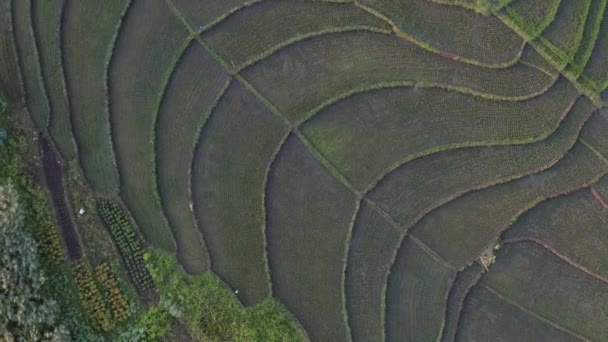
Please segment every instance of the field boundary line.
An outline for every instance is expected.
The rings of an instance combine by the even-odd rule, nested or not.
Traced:
[[[523,312],[561,331],[579,339],[583,341],[587,341],[591,342],[591,340],[558,324],[540,315],[518,303],[512,299],[503,294],[499,292],[495,289],[485,284],[481,283],[477,285],[481,287],[494,294],[498,298],[504,302],[513,306],[519,309]]]
[[[386,22],[391,26],[392,32],[395,36],[419,47],[425,50],[450,60],[483,68],[492,69],[506,69],[516,64],[521,59],[524,49],[527,44],[526,40],[522,37],[522,44],[517,54],[511,59],[505,62],[493,64],[483,63],[476,60],[438,49],[425,42],[415,38],[409,34],[401,30],[399,26],[391,19],[384,14],[370,6],[362,3],[358,0],[354,0],[353,4],[361,9]]]
[[[594,186],[590,187],[591,194],[595,197],[595,198],[604,208],[608,208],[608,205],[602,196],[599,194]]]
[[[578,140],[586,147],[590,150],[601,160],[608,165],[608,158],[605,156],[590,143],[583,138],[581,137],[580,136]]]
[[[352,331],[350,327],[350,320],[348,310],[346,291],[346,274],[348,266],[348,261],[350,253],[350,249],[352,240],[352,234],[356,223],[359,217],[361,210],[361,206],[363,199],[361,197],[357,199],[351,220],[348,228],[347,235],[345,239],[344,250],[342,260],[342,267],[343,265],[341,280],[342,313],[345,321],[349,323],[346,324],[347,334],[347,338],[349,342],[353,342],[353,335]]]
[[[531,236],[523,236],[509,239],[501,240],[505,244],[515,244],[523,242],[529,242],[534,243],[549,251],[561,260],[565,262],[570,266],[584,273],[588,276],[593,278],[608,285],[608,277],[598,274],[590,270],[584,266],[578,263],[559,250],[559,249],[548,242],[538,238]]]
[[[203,249],[203,253],[206,259],[209,270],[212,269],[212,265],[211,258],[203,232],[199,224],[197,215],[194,209],[195,204],[194,203],[192,189],[193,185],[193,173],[194,155],[196,151],[203,132],[210,117],[217,106],[226,93],[233,80],[232,76],[227,76],[225,83],[218,93],[216,95],[213,102],[208,107],[200,124],[197,128],[196,133],[191,146],[190,147],[190,164],[188,170],[187,188],[190,202],[189,206],[189,210],[193,224],[198,233]]]

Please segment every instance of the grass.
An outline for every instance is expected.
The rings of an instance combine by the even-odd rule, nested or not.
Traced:
[[[302,127],[302,133],[345,175],[359,191],[369,186],[382,171],[401,160],[408,159],[435,151],[467,146],[481,146],[517,144],[541,140],[556,130],[577,95],[576,89],[565,79],[561,79],[544,94],[525,101],[511,102],[500,102],[483,99],[438,88],[408,87],[376,90],[354,95],[324,109]]]
[[[482,283],[493,288],[507,298],[524,306],[529,310],[564,328],[579,334],[592,340],[601,340],[606,334],[608,327],[607,314],[601,305],[595,304],[605,302],[608,298],[608,285],[578,270],[543,248],[536,244],[524,242],[515,244],[508,244],[498,253],[496,264],[492,266],[492,270],[482,279]]]
[[[599,34],[601,24],[604,17],[603,14],[606,8],[606,1],[602,0],[592,0],[584,29],[583,37],[580,45],[576,53],[572,62],[568,67],[570,71],[577,75],[581,74],[591,56],[593,50],[598,39],[600,39]]]
[[[277,51],[280,47],[319,33],[343,30],[369,29],[389,29],[388,24],[349,3],[314,3],[309,1],[295,0],[276,0],[263,2],[237,12],[202,35],[205,42],[227,61],[235,65],[238,70]]]
[[[503,15],[507,15],[511,20],[523,30],[533,39],[537,37],[552,23],[561,4],[562,0],[552,0],[548,1],[544,0],[514,0],[499,13]]]
[[[14,32],[17,51],[25,89],[24,97],[30,115],[39,130],[44,130],[48,127],[50,120],[50,110],[47,95],[44,86],[40,66],[40,58],[36,41],[32,25],[31,11],[31,0],[12,1]]]
[[[404,1],[392,0],[388,1],[370,0],[363,0],[362,3],[392,20],[401,31],[415,39],[429,45],[433,49],[452,55],[472,60],[486,66],[495,67],[509,65],[518,59],[524,41],[515,33],[493,16],[483,16],[469,10],[442,5],[423,0],[412,0]]]
[[[443,323],[443,315],[451,283],[456,275],[454,271],[446,267],[434,259],[410,239],[406,238],[400,248],[395,261],[391,269],[386,292],[386,341],[428,341],[440,339]]]
[[[507,337],[519,341],[579,341],[579,339],[554,327],[540,319],[523,311],[517,307],[503,300],[483,287],[479,286],[473,288],[466,301],[466,305],[462,314],[462,322],[455,339],[468,341],[481,340],[498,341]]]
[[[458,273],[450,289],[446,306],[446,309],[444,321],[444,327],[441,336],[441,342],[454,341],[457,334],[463,306],[465,300],[469,295],[471,290],[479,280],[484,269],[482,267],[479,263],[474,263]]]
[[[252,67],[245,69],[242,74],[258,91],[272,102],[290,121],[295,122],[311,116],[318,110],[317,106],[352,93],[356,88],[360,92],[364,90],[387,86],[392,87],[397,83],[433,85],[492,99],[520,100],[541,94],[553,83],[554,79],[529,66],[517,64],[510,68],[497,70],[481,68],[449,60],[429,52],[396,37],[380,33],[360,32],[345,32],[338,34],[330,34],[312,38],[298,44],[289,46],[283,49],[281,54],[276,54]],[[277,86],[289,79],[288,86]],[[376,61],[383,61],[380,65]]]
[[[342,292],[343,262],[345,244],[356,201],[356,197],[333,177],[310,153],[294,134],[288,138],[274,163],[269,176],[266,194],[268,256],[270,264],[274,296],[282,302],[299,320],[308,332],[312,340],[342,340],[348,337],[347,323],[343,314]]]
[[[543,203],[533,210],[525,215],[508,230],[503,234],[502,239],[507,240],[532,238],[541,240],[551,245],[577,263],[591,271],[608,278],[608,269],[604,261],[607,257],[608,245],[604,238],[608,220],[606,216],[606,210],[594,196],[590,190],[582,190],[570,195],[557,198]],[[598,182],[598,186],[608,183],[608,176]]]
[[[194,157],[192,187],[196,215],[210,254],[213,270],[233,288],[239,290],[238,297],[247,305],[254,305],[270,295],[269,277],[266,264],[264,226],[264,186],[267,166],[271,161],[276,148],[287,131],[287,127],[279,120],[245,88],[237,82],[233,82],[212,113],[202,132]]]
[[[76,154],[76,148],[72,133],[70,110],[63,70],[61,44],[61,20],[63,16],[65,1],[33,1],[32,6],[33,29],[40,55],[40,66],[46,91],[48,95],[50,114],[49,132],[61,155],[65,161],[75,160]]]
[[[112,136],[120,179],[120,194],[149,243],[155,246],[168,250],[175,250],[175,241],[167,221],[162,211],[156,184],[154,140],[155,136],[155,122],[164,91],[173,69],[190,42],[188,34],[178,19],[174,17],[163,1],[146,2],[135,1],[125,16],[116,43],[109,71],[110,117]],[[159,53],[148,53],[155,50]],[[151,21],[156,25],[150,26]]]
[[[477,259],[483,250],[496,241],[500,233],[511,225],[518,217],[544,200],[588,186],[593,183],[608,171],[607,165],[582,144],[578,142],[565,157],[549,169],[520,179],[468,194],[439,208],[419,222],[413,230],[414,234],[444,258],[452,262],[458,267],[463,267]]]
[[[201,273],[209,268],[207,252],[190,208],[192,201],[190,185],[192,159],[194,151],[194,145],[202,126],[206,120],[210,111],[223,93],[229,81],[228,75],[195,43],[191,43],[182,56],[171,77],[158,114],[156,125],[156,161],[158,186],[161,202],[169,223],[173,230],[177,245],[178,260],[189,273]]]
[[[92,189],[98,193],[113,194],[118,192],[118,178],[110,134],[109,118],[105,85],[108,56],[113,47],[117,27],[128,4],[127,0],[112,0],[101,3],[94,1],[68,1],[64,10],[62,29],[62,42],[63,64],[70,105],[73,132],[78,148],[78,158],[85,176]],[[83,54],[90,58],[82,58]]]
[[[608,55],[608,20],[605,15],[602,19],[596,41],[584,70],[584,75],[598,85],[602,85],[608,81],[608,62],[605,56]]]
[[[148,256],[148,265],[161,294],[170,310],[185,326],[189,333],[195,340],[214,341],[304,341],[305,337],[296,322],[292,321],[289,312],[278,302],[268,299],[250,308],[243,308],[230,290],[225,287],[221,280],[211,273],[206,273],[195,276],[188,276],[180,272],[172,256],[154,249]]]

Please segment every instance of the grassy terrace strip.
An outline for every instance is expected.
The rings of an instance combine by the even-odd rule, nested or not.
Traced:
[[[608,279],[608,268],[606,264],[608,257],[608,243],[604,238],[608,220],[606,209],[590,190],[586,189],[567,196],[559,197],[541,204],[536,208],[520,218],[511,228],[504,233],[501,239],[507,242],[522,240],[539,241],[557,250],[562,254],[585,269],[596,278]],[[608,183],[608,177],[604,177],[594,188]]]
[[[475,286],[466,299],[456,340],[461,341],[477,341],[481,340],[498,341],[507,337],[516,341],[560,341],[569,342],[582,341],[579,337],[559,329],[537,316],[504,299],[486,288],[481,286]]]
[[[390,28],[386,22],[373,16],[350,3],[317,3],[306,0],[267,0],[243,10],[239,11],[203,34],[203,38],[208,45],[238,70],[268,56],[285,46],[310,37],[333,32],[355,30],[376,30],[390,33]]]
[[[386,341],[430,341],[439,339],[443,325],[443,315],[450,286],[456,273],[437,261],[410,239],[406,238],[398,254],[389,278],[386,293]]]
[[[156,246],[170,251],[175,249],[175,242],[166,219],[162,212],[156,185],[154,139],[154,128],[162,97],[171,74],[181,55],[190,43],[190,37],[178,19],[173,16],[163,0],[134,1],[124,19],[116,44],[109,72],[110,108],[110,121],[121,186],[120,193],[143,232],[147,241]],[[151,21],[156,25],[150,26]]]
[[[438,88],[427,88],[411,87],[374,90],[354,95],[324,109],[301,127],[301,131],[315,147],[335,165],[337,169],[349,179],[357,189],[362,190],[369,186],[377,175],[393,165],[424,155],[443,150],[471,146],[508,145],[530,143],[545,139],[557,129],[578,95],[576,89],[566,80],[562,78],[544,94],[526,101],[512,102],[500,102],[482,99]]]
[[[446,309],[444,321],[445,322],[441,336],[441,341],[446,342],[455,341],[456,335],[459,329],[459,323],[464,302],[473,287],[480,279],[484,269],[479,263],[474,263],[458,273],[450,289],[446,306]]]
[[[569,264],[540,245],[529,242],[504,245],[497,255],[497,261],[489,272],[482,278],[481,283],[514,302],[522,306],[556,325],[590,340],[601,340],[608,332],[608,314],[598,303],[604,303],[608,298],[608,284],[593,278]]]
[[[196,0],[167,0],[165,1],[173,3],[180,13],[182,13],[190,26],[197,28],[203,27],[203,31],[208,30],[230,17],[232,15],[263,0],[239,0],[209,1],[203,2]]]
[[[32,19],[31,0],[12,1],[14,29],[17,51],[25,89],[24,97],[30,115],[39,130],[44,130],[48,127],[50,120],[50,109],[48,100],[43,81],[39,63],[40,59],[36,42],[32,26]]]
[[[168,84],[157,118],[155,147],[158,188],[162,205],[176,239],[178,259],[188,273],[199,273],[208,269],[209,265],[207,251],[192,213],[192,200],[190,183],[192,158],[200,130],[207,118],[210,111],[226,88],[230,80],[226,72],[195,42],[191,42],[178,63]]]
[[[96,193],[111,194],[118,192],[118,177],[110,135],[106,98],[105,80],[107,67],[120,21],[129,4],[129,0],[113,0],[101,2],[93,0],[67,1],[64,10],[62,27],[61,48],[63,56],[63,65],[71,112],[71,121],[74,135],[78,148],[78,158],[88,183]]]
[[[604,15],[600,27],[597,39],[591,55],[584,69],[584,76],[589,79],[596,88],[604,88],[606,83],[608,80],[608,59],[604,56],[608,56],[608,16]]]
[[[43,78],[50,106],[50,117],[49,132],[59,151],[64,160],[73,160],[76,155],[75,143],[72,133],[70,111],[63,70],[61,46],[61,22],[66,1],[59,0],[55,1],[33,1],[32,6],[32,12],[33,28],[40,53],[40,61]]]
[[[544,92],[555,80],[530,66],[517,64],[507,69],[485,69],[456,62],[426,51],[412,44],[390,35],[367,32],[345,32],[315,37],[283,49],[278,53],[244,70],[242,74],[261,94],[267,98],[292,122],[301,120],[319,105],[342,97],[355,89],[376,88],[384,84],[393,85],[400,82],[441,85],[452,89],[493,99],[521,100]],[[450,80],[446,83],[445,78],[448,74]],[[375,62],[379,60],[386,61],[381,64]]]
[[[499,235],[524,213],[544,200],[577,190],[591,185],[608,171],[608,166],[591,151],[579,142],[563,159],[547,170],[520,179],[468,194],[439,208],[422,219],[413,229],[413,233],[441,256],[461,268],[478,258],[482,251],[497,240]]]
[[[264,186],[266,175],[265,171],[288,128],[283,121],[278,119],[244,87],[238,82],[233,82],[212,113],[202,132],[193,161],[192,189],[196,215],[210,254],[213,270],[233,288],[238,290],[238,296],[245,305],[254,305],[270,295],[269,277],[266,264],[264,240]]]
[[[562,0],[560,7],[552,23],[546,28],[538,39],[539,42],[549,55],[561,65],[564,65],[572,61],[582,41],[586,22],[592,0]]]
[[[349,227],[356,205],[356,197],[340,183],[315,158],[298,139],[295,135],[291,135],[279,153],[269,176],[266,195],[268,255],[272,278],[274,295],[291,310],[309,333],[312,340],[325,340],[332,341],[345,340],[349,334],[343,311],[342,295],[343,253]]]
[[[356,3],[380,17],[385,18],[393,25],[396,34],[406,39],[410,38],[431,50],[447,57],[458,59],[465,62],[493,68],[509,66],[518,60],[524,43],[522,38],[513,32],[498,19],[492,16],[484,16],[469,10],[433,3],[427,0],[363,0]]]
[[[0,93],[3,99],[15,104],[22,103],[24,96],[24,92],[23,85],[16,48],[15,35],[14,35],[13,1],[4,1],[0,6],[0,15],[3,19],[0,23]]]
[[[508,16],[520,29],[524,31],[533,39],[539,36],[551,23],[554,20],[562,0],[515,0],[505,7],[498,13]]]
[[[567,68],[576,75],[580,75],[585,67],[589,59],[596,44],[595,44],[599,37],[600,26],[604,17],[606,6],[608,2],[605,0],[591,0],[589,11],[584,30],[583,38],[571,64]]]
[[[583,98],[573,109],[558,131],[545,140],[531,145],[498,147],[470,148],[436,154],[413,161],[404,165],[388,175],[375,189],[370,189],[367,197],[378,203],[379,207],[373,202],[365,201],[353,231],[346,275],[346,292],[353,336],[356,340],[358,335],[371,336],[374,341],[381,333],[379,321],[383,321],[377,302],[383,302],[383,295],[390,265],[394,259],[400,243],[408,229],[433,209],[468,192],[546,169],[558,161],[574,143],[579,130],[590,114],[590,104]],[[439,173],[453,175],[443,182],[437,182]],[[391,216],[396,218],[401,224],[392,221]],[[374,228],[366,229],[367,225]]]
[[[349,245],[349,251],[345,273],[345,288],[346,304],[353,341],[378,341],[385,340],[384,320],[385,316],[385,296],[384,289],[386,277],[389,271],[389,265],[385,260],[391,260],[402,235],[401,230],[371,204],[368,200],[363,200],[354,224]]]

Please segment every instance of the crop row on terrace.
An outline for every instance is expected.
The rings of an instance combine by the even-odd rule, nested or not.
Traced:
[[[400,161],[442,150],[468,146],[508,145],[534,142],[545,138],[558,128],[577,95],[576,89],[566,80],[561,78],[543,94],[525,101],[493,101],[438,88],[427,88],[411,87],[375,90],[352,96],[323,110],[302,127],[302,133],[360,190],[366,188],[382,171]]]
[[[247,9],[239,11],[203,34],[203,40],[237,70],[268,55],[289,43],[311,36],[337,31],[374,29],[387,31],[389,27],[387,23],[371,15],[350,3],[317,3],[306,0],[270,0],[256,4]]]
[[[130,7],[121,25],[111,61],[108,78],[110,95],[110,121],[114,147],[120,179],[120,194],[136,220],[146,238],[152,245],[168,250],[175,250],[175,241],[165,216],[162,211],[156,184],[154,143],[154,127],[163,92],[175,65],[190,42],[188,32],[172,13],[163,0],[135,1]]]
[[[350,222],[356,205],[356,197],[333,177],[305,147],[295,135],[291,135],[284,144],[275,161],[269,176],[266,194],[268,256],[273,284],[273,293],[298,318],[313,340],[327,340],[336,341],[346,339],[349,333],[343,314],[342,291],[343,255]]]
[[[21,103],[23,100],[23,94],[24,90],[20,71],[18,59],[16,51],[16,45],[13,25],[14,21],[12,7],[14,1],[4,1],[0,6],[0,17],[4,19],[0,21],[0,93],[3,99],[12,103]]]
[[[199,231],[194,219],[191,207],[193,205],[190,187],[191,165],[195,144],[202,126],[206,121],[210,111],[216,103],[230,80],[227,74],[196,42],[192,42],[185,51],[175,68],[166,89],[157,118],[155,147],[158,188],[162,205],[176,240],[178,260],[189,273],[199,273],[209,268],[207,253]]]
[[[498,14],[508,16],[520,29],[524,31],[533,39],[539,36],[554,19],[557,12],[560,6],[561,0],[515,0],[501,10]]]
[[[263,0],[237,0],[211,1],[203,2],[196,0],[170,0],[185,17],[191,26],[198,28],[201,26],[206,30],[225,19],[234,13],[238,12],[244,8],[245,8],[253,5]]]
[[[582,40],[573,60],[568,66],[568,70],[579,76],[582,72],[590,58],[593,50],[596,44],[597,40],[603,38],[599,36],[600,28],[608,2],[605,0],[592,0],[589,9],[584,29]]]
[[[92,324],[96,329],[104,331],[110,331],[113,327],[112,317],[109,308],[102,295],[98,285],[94,278],[90,265],[84,260],[82,260],[73,265],[73,272],[74,280],[78,290],[81,302],[87,313]]]
[[[476,341],[480,340],[495,341],[558,341],[571,342],[580,341],[580,339],[551,325],[540,317],[532,314],[515,304],[500,297],[492,291],[480,286],[475,286],[467,297],[465,307],[457,335],[456,341]]]
[[[23,0],[21,1],[13,1],[12,5],[14,25],[14,32],[18,56],[25,89],[24,96],[27,107],[31,117],[34,122],[39,129],[46,129],[49,124],[50,118],[48,98],[45,90],[40,69],[38,48],[36,43],[32,26],[31,7],[31,0]]]
[[[514,178],[519,178],[551,166],[564,156],[574,143],[580,129],[589,116],[591,108],[588,101],[580,99],[574,106],[558,130],[545,140],[533,144],[510,146],[468,148],[438,153],[409,162],[397,168],[384,177],[376,187],[371,189],[368,196],[381,207],[381,211],[371,209],[363,203],[353,231],[346,274],[346,295],[354,338],[365,340],[370,336],[379,336],[381,332],[381,314],[376,303],[381,303],[388,270],[403,234],[427,213],[431,210],[471,190],[482,188]],[[402,225],[396,226],[390,222],[390,217],[381,214],[385,210]],[[379,246],[383,246],[383,252],[379,252]]]
[[[109,116],[107,109],[106,71],[118,26],[129,3],[127,0],[112,0],[101,2],[93,0],[84,0],[80,1],[66,1],[61,28],[61,47],[66,84],[71,112],[71,120],[74,137],[78,148],[78,158],[86,179],[94,191],[105,194],[118,192],[118,177],[110,135]]]
[[[114,319],[119,322],[124,321],[129,318],[131,312],[126,298],[119,286],[118,280],[116,275],[107,262],[103,262],[95,267],[95,277],[100,286],[99,286],[103,293],[106,301]]]
[[[50,107],[50,120],[48,130],[60,153],[64,160],[73,160],[76,154],[75,143],[73,139],[69,106],[63,70],[60,39],[61,31],[61,23],[65,1],[60,0],[56,1],[32,1],[32,17],[34,34],[40,54],[40,65],[42,76]]]
[[[608,82],[608,59],[604,56],[608,56],[608,15],[606,15],[606,7],[604,13],[595,45],[593,48],[592,53],[585,67],[583,74],[598,88],[601,86],[602,88],[606,87],[606,82]]]
[[[563,328],[574,333],[592,340],[602,340],[608,332],[608,314],[600,303],[605,303],[608,298],[608,283],[594,278],[563,260],[540,245],[529,242],[523,242],[512,244],[507,244],[498,252],[496,264],[492,268],[482,279],[481,283],[514,302],[519,303],[530,311]]]
[[[287,132],[287,126],[238,82],[233,82],[213,111],[201,134],[193,162],[193,193],[197,219],[205,237],[212,261],[212,269],[234,288],[239,290],[239,298],[248,305],[257,303],[270,294],[267,274],[264,237],[264,188],[267,166],[271,161],[275,150]]]
[[[469,294],[474,285],[479,281],[484,270],[479,263],[474,263],[469,266],[457,274],[451,286],[446,304],[446,309],[444,319],[444,324],[441,335],[441,341],[443,342],[454,341],[457,333],[463,305],[465,299]]]
[[[608,278],[608,268],[605,263],[608,258],[608,244],[604,239],[608,222],[606,215],[607,208],[602,205],[603,196],[598,199],[596,196],[602,196],[594,189],[605,187],[608,183],[608,177],[603,177],[591,190],[585,189],[567,196],[559,197],[541,204],[536,208],[525,215],[508,230],[503,234],[502,239],[506,241],[515,241],[522,240],[539,241],[557,250],[565,256],[600,277]]]
[[[456,275],[455,271],[437,260],[410,238],[406,238],[397,255],[390,274],[386,295],[386,341],[425,341],[438,340],[442,331],[444,314],[450,286]]]
[[[118,251],[121,256],[133,285],[140,294],[147,295],[154,291],[154,284],[151,276],[145,264],[144,258],[144,250],[139,240],[133,227],[129,221],[121,207],[116,203],[108,201],[98,201],[98,212],[109,230]]]
[[[394,36],[381,33],[363,32],[344,32],[311,38],[304,42],[286,47],[268,58],[243,71],[243,75],[261,94],[267,98],[292,122],[297,122],[314,114],[318,106],[335,101],[350,94],[368,89],[405,84],[435,85],[462,92],[486,97],[491,99],[522,100],[545,92],[553,83],[555,79],[530,66],[518,63],[507,69],[487,69],[456,62],[434,54]]]
[[[591,185],[608,171],[607,164],[581,143],[577,143],[565,157],[549,169],[520,179],[468,194],[442,207],[426,216],[414,228],[413,233],[438,253],[458,267],[462,267],[475,260],[488,245],[492,245],[500,233],[523,213],[544,200]]]

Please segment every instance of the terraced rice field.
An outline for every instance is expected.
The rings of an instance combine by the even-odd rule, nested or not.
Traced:
[[[215,272],[247,307],[273,297],[285,305],[312,341],[537,341],[604,340],[608,334],[608,234],[608,0],[366,0],[346,1],[278,0],[108,0],[8,0],[0,1],[0,69],[1,96],[24,109],[64,162],[79,167],[96,199],[120,204],[149,247],[172,252],[187,273]],[[11,70],[11,60],[21,67]]]

